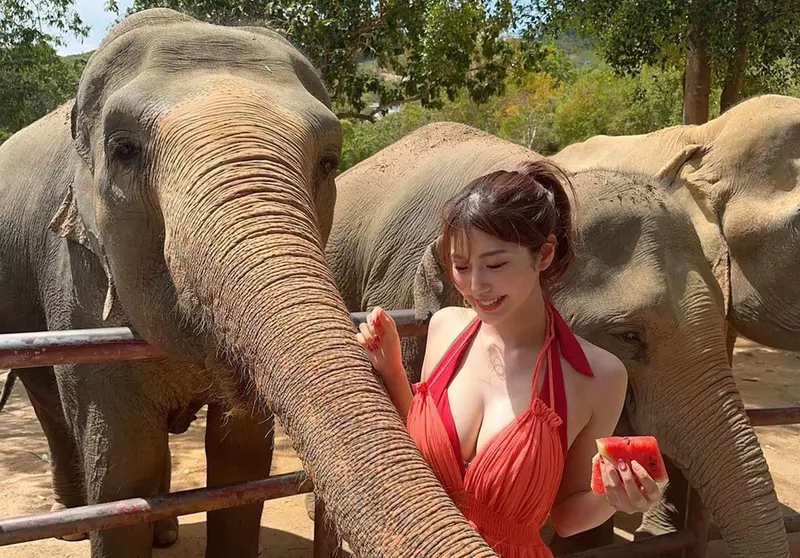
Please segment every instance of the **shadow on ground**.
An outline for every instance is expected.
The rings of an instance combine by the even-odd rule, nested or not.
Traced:
[[[313,555],[313,542],[307,538],[282,530],[262,526],[260,533],[260,558],[307,558]],[[153,558],[200,558],[204,556],[206,531],[206,522],[202,520],[194,523],[182,524],[180,528],[180,537],[177,543],[168,549],[154,549]],[[341,558],[351,558],[350,552],[342,551]]]

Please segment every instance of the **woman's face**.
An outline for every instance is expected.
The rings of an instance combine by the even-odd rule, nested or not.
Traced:
[[[528,248],[515,243],[505,241],[474,228],[454,237],[451,245],[452,275],[456,288],[475,310],[483,322],[495,325],[527,304],[533,296],[538,296],[541,292],[539,277],[541,271],[550,265],[554,252],[554,242],[547,242],[535,258]]]

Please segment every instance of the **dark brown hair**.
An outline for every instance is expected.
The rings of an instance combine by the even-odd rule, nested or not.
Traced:
[[[524,163],[515,171],[496,171],[475,179],[444,205],[442,216],[442,228],[439,246],[440,257],[448,274],[452,274],[452,259],[450,253],[454,235],[475,228],[504,241],[516,243],[528,248],[535,256],[546,242],[549,235],[553,234],[557,241],[555,253],[552,263],[540,276],[543,286],[547,287],[562,277],[574,256],[571,206],[564,186],[572,187],[565,172],[552,162],[544,159]]]

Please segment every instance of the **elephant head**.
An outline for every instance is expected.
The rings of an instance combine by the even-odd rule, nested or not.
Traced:
[[[270,407],[280,418],[333,519],[358,556],[494,556],[453,505],[418,452],[354,338],[355,329],[327,268],[322,249],[330,230],[335,196],[334,176],[343,137],[322,80],[307,60],[285,40],[267,29],[222,27],[196,21],[171,10],[159,9],[134,13],[112,30],[86,65],[72,109],[71,127],[76,173],[65,178],[71,187],[51,227],[93,251],[109,278],[104,316],[121,315],[148,341],[173,358],[207,366],[229,383],[239,405]]]
[[[716,520],[732,556],[789,556],[779,504],[761,447],[747,419],[728,361],[725,331],[725,298],[705,257],[703,243],[695,228],[692,217],[653,177],[616,171],[590,170],[572,175],[578,203],[576,227],[579,240],[576,260],[552,294],[555,305],[578,334],[623,359],[630,378],[625,411],[634,433],[656,435],[662,450],[680,468]]]
[[[566,148],[554,156],[554,160],[575,171],[599,165],[675,177],[667,185],[667,191],[678,198],[692,215],[709,261],[713,266],[728,304],[729,323],[741,334],[764,345],[790,350],[800,350],[800,285],[793,281],[800,256],[800,98],[766,95],[746,100],[712,121],[700,126],[676,126],[641,136],[598,136]]]

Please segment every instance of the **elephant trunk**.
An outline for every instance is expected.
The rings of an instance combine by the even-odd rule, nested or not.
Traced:
[[[788,545],[780,508],[765,458],[749,421],[723,351],[713,352],[696,347],[686,353],[694,355],[693,362],[675,362],[677,368],[692,372],[703,370],[689,381],[678,376],[673,384],[664,386],[665,390],[648,398],[645,394],[634,394],[635,409],[647,409],[646,414],[631,413],[632,426],[636,432],[650,432],[659,439],[662,449],[683,471],[688,481],[697,491],[718,526],[733,558],[789,558]],[[691,386],[691,393],[687,393],[687,386]]]
[[[239,394],[252,404],[270,407],[279,418],[337,526],[357,556],[495,556],[452,503],[417,450],[354,337],[355,330],[326,265],[315,205],[315,130],[288,110],[276,117],[274,104],[249,99],[232,102],[211,101],[191,107],[181,115],[171,115],[162,129],[162,141],[181,148],[168,149],[173,161],[161,171],[159,198],[165,221],[165,257],[177,291],[181,316],[209,336],[214,351],[232,365]]]

